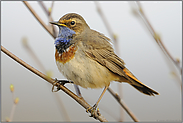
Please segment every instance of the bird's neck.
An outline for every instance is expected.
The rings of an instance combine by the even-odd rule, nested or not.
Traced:
[[[66,27],[62,27],[64,26],[60,27],[59,28],[59,32],[58,36],[55,41],[55,46],[58,52],[61,54],[66,51],[66,49],[70,47],[72,45],[71,41],[73,37],[73,33],[74,35],[75,33],[76,32]]]

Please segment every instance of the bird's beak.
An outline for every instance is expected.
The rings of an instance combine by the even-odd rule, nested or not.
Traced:
[[[66,25],[61,23],[58,21],[53,21],[49,23],[51,23],[51,24],[59,26],[65,26],[66,28]]]

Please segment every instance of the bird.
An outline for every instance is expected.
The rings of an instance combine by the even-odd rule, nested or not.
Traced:
[[[127,68],[124,61],[117,55],[116,55],[114,50],[110,39],[103,34],[92,29],[88,25],[82,16],[76,13],[67,13],[58,20],[60,21],[53,21],[49,23],[58,26],[59,30],[58,37],[56,38],[54,43],[55,47],[55,58],[58,69],[67,79],[75,84],[80,86],[84,88],[104,88],[100,96],[96,102],[93,107],[86,109],[89,110],[96,110],[97,107],[104,94],[108,88],[110,84],[110,82],[114,81],[121,82],[119,83],[125,82],[129,84],[136,89],[144,94],[151,96],[159,95],[159,93],[144,84],[133,75]]]

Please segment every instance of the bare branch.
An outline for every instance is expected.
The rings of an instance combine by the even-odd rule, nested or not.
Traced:
[[[50,21],[54,21],[53,20],[50,13],[43,2],[44,1],[39,1],[41,7],[42,7],[46,14],[49,18]],[[57,35],[57,32],[55,26],[51,24],[51,26],[53,30],[53,33],[55,39]],[[53,6],[53,1],[52,3],[52,8]],[[52,13],[52,9],[51,7],[51,11]],[[39,21],[39,20],[38,19],[38,21]]]
[[[15,109],[17,105],[18,101],[19,103],[19,98],[14,98],[14,85],[12,84],[11,83],[10,88],[12,95],[13,105],[11,111],[9,119],[8,117],[6,121],[8,122],[12,122],[14,114],[15,114]]]
[[[34,16],[46,30],[50,33],[53,38],[56,38],[54,34],[52,32],[48,27],[37,14],[29,4],[27,1],[23,1],[24,3]]]
[[[61,99],[61,98],[58,93],[54,93],[56,101],[57,101],[60,109],[60,113],[62,110],[62,114],[63,114],[65,115],[61,116],[65,118],[67,122],[71,122],[71,121],[67,112],[67,110],[66,110],[64,105]]]
[[[129,109],[127,106],[126,104],[125,106],[125,104],[121,99],[118,94],[113,91],[112,89],[108,88],[108,90],[119,103],[129,115],[135,122],[139,122],[137,118],[135,116]]]
[[[95,2],[97,9],[97,10],[105,25],[109,34],[114,42],[113,42],[117,53],[119,56],[120,52],[119,54],[119,48],[117,47],[118,45],[117,46],[118,42],[117,36],[113,33],[112,29],[107,20],[100,6],[98,1],[95,1]]]
[[[141,18],[144,22],[146,26],[155,40],[158,45],[164,54],[171,62],[172,60],[172,62],[178,69],[181,74],[182,72],[182,68],[180,66],[179,62],[173,58],[163,43],[160,36],[159,36],[150,23],[143,10],[141,5],[139,1],[136,1],[138,8],[138,14],[139,14]],[[176,74],[176,76],[178,80],[180,85],[182,85],[182,83],[180,79],[179,75]]]
[[[31,47],[29,45],[26,37],[22,38],[22,43],[25,49],[29,52],[33,59],[37,64],[40,68],[40,70],[42,70],[45,74],[46,72],[46,70],[43,65],[40,61],[36,55],[33,51]]]
[[[49,8],[50,12],[49,10],[49,16],[51,16],[52,11],[54,3],[54,1],[52,1],[51,7]]]
[[[45,13],[49,16],[49,12],[44,3],[42,2],[44,1],[38,1],[38,2],[43,9]]]
[[[55,84],[55,80],[47,76],[31,66],[22,60],[20,59],[5,48],[2,45],[1,47],[1,51],[2,51],[7,55],[29,70],[37,75],[48,82],[54,86],[58,87],[60,89],[70,96],[71,97],[76,101],[82,106],[86,109],[90,108],[91,107],[84,99],[79,97],[72,92],[64,86],[58,83]],[[95,118],[102,122],[107,122],[107,120],[101,115],[99,116],[97,112],[98,111],[94,111],[94,113],[93,113]]]
[[[113,38],[113,41],[116,41],[116,38],[115,40],[114,35],[110,26],[106,18],[103,13],[103,11],[102,11],[100,6],[98,2],[96,0],[95,2],[97,9],[97,10],[103,21],[106,27],[109,34],[110,34],[111,38]]]
[[[180,71],[181,73],[181,69],[179,63],[178,64],[177,60],[174,59],[169,52],[163,43],[161,39],[157,34],[152,26],[144,13],[144,12],[141,5],[139,1],[137,1],[137,5],[139,6],[139,11],[145,20],[148,25],[150,29],[153,34],[152,35],[156,41],[162,48],[161,48],[169,57],[173,62],[175,65]]]

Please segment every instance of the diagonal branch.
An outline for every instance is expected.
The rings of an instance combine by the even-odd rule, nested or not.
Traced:
[[[136,3],[138,8],[137,12],[138,10],[138,16],[139,14],[141,18],[144,22],[149,31],[155,40],[156,42],[157,43],[164,54],[166,56],[167,56],[170,61],[172,61],[172,63],[176,66],[180,73],[182,73],[182,68],[180,66],[178,61],[173,58],[163,43],[160,36],[159,36],[150,23],[148,19],[144,13],[144,12],[141,5],[139,1],[136,1]],[[178,80],[180,85],[182,85],[182,83],[180,79],[179,75],[175,74]]]
[[[119,55],[120,54],[119,49],[117,46],[118,46],[118,38],[117,37],[112,30],[112,29],[107,20],[98,2],[99,1],[95,1],[95,2],[97,9],[97,10],[105,25],[110,36],[114,42],[113,41],[117,54]]]
[[[43,2],[44,1],[39,1],[40,6],[41,6],[48,17],[49,17],[50,21],[53,21],[53,18],[52,18],[50,13]],[[53,29],[53,33],[54,37],[52,38],[56,38],[57,34],[57,33],[56,29],[54,25],[51,25],[52,29]],[[53,1],[52,3],[52,8],[53,6]],[[51,11],[52,13],[52,9],[51,7]],[[39,20],[38,19],[38,21],[39,21]]]
[[[50,8],[49,7],[50,12],[49,10],[49,16],[51,16],[52,12],[53,4],[54,6],[54,1],[53,0]]]
[[[86,109],[90,108],[91,107],[84,99],[79,97],[72,92],[64,86],[58,83],[55,84],[55,80],[47,76],[31,66],[22,60],[20,59],[5,48],[2,45],[1,47],[1,51],[2,51],[7,55],[20,64],[32,72],[48,82],[54,86],[58,87],[60,89],[70,96],[71,97],[76,101],[82,106]],[[97,111],[95,109],[94,113],[93,113],[95,118],[102,122],[107,122],[107,121],[102,115],[98,115]],[[91,114],[91,111],[90,112]]]
[[[113,96],[119,103],[129,115],[134,121],[135,122],[139,122],[137,118],[135,116],[129,109],[126,104],[122,101],[118,94],[113,91],[112,89],[108,88],[108,91],[112,94],[110,95],[114,95]]]
[[[96,3],[97,10],[103,21],[107,29],[107,30],[114,42],[116,42],[116,39],[113,32],[112,33],[112,29],[109,24],[106,18],[103,13],[103,11],[102,11],[100,6],[98,2],[99,1],[95,1],[95,5]]]
[[[164,51],[173,62],[175,65],[180,71],[178,72],[181,72],[182,71],[180,67],[179,62],[176,62],[178,61],[174,59],[172,55],[171,57],[171,55],[163,43],[160,37],[157,37],[156,33],[153,27],[152,26],[144,13],[144,12],[141,5],[139,1],[137,1],[137,5],[139,6],[139,11],[140,13],[143,17],[148,25],[150,29],[148,30],[151,30],[153,36],[156,41],[162,48],[163,51],[164,49]]]
[[[22,40],[22,43],[25,49],[28,51],[32,58],[35,62],[40,68],[40,70],[44,72],[45,74],[46,72],[46,70],[41,62],[33,51],[31,47],[30,47],[28,43],[27,38],[24,37]]]
[[[53,38],[56,38],[49,28],[48,27],[38,15],[29,4],[27,1],[23,1],[23,2],[31,12],[34,16],[40,23],[50,34]]]

